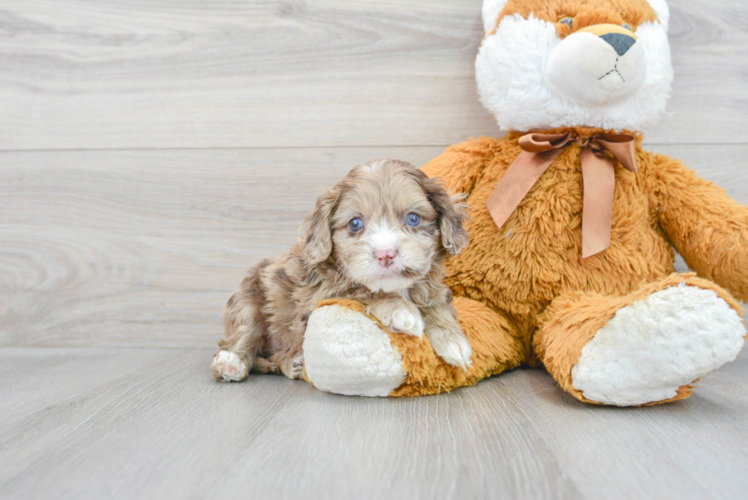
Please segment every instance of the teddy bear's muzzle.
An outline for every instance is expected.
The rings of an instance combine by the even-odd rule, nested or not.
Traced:
[[[610,24],[600,24],[579,29],[576,33],[590,33],[600,38],[610,45],[620,57],[624,56],[633,45],[637,42],[638,38],[635,33],[621,26]]]
[[[622,102],[633,95],[641,86],[645,78],[647,67],[646,54],[635,33],[620,26],[609,24],[602,24],[583,28],[565,38],[552,52],[546,69],[545,82],[550,89],[563,97],[592,106],[610,105]]]

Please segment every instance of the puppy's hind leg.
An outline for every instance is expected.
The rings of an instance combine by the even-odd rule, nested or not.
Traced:
[[[302,378],[304,371],[304,356],[302,351],[279,351],[270,356],[269,361],[275,365],[284,375],[290,379],[298,379]]]
[[[253,330],[251,326],[243,325],[225,338],[219,341],[219,351],[214,357],[211,366],[211,370],[216,380],[223,382],[241,381],[247,378],[249,372],[253,367],[253,362],[254,356],[251,348],[251,344],[253,335]]]
[[[219,343],[219,350],[212,361],[211,370],[216,380],[223,382],[240,381],[246,379],[261,348],[263,335],[265,329],[260,308],[261,298],[252,293],[254,284],[259,280],[257,274],[253,274],[244,280],[239,290],[231,296],[224,311],[225,337]],[[260,369],[269,368],[263,364]]]
[[[264,374],[271,373],[276,374],[280,373],[280,371],[276,364],[272,362],[265,358],[259,356],[254,359],[251,371],[254,373]]]

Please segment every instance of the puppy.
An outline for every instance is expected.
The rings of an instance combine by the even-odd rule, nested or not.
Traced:
[[[450,254],[457,254],[468,244],[468,237],[463,225],[467,217],[460,195],[450,197],[441,185],[408,163],[392,160],[379,160],[356,168],[320,198],[302,226],[302,235],[290,251],[273,260],[265,260],[252,269],[228,302],[224,312],[225,338],[219,342],[219,350],[212,363],[212,372],[218,381],[239,381],[245,379],[250,371],[261,373],[280,372],[292,379],[302,377],[304,365],[302,347],[307,321],[317,302],[329,298],[355,299],[366,305],[368,311],[392,331],[421,337],[425,333],[435,350],[447,363],[466,369],[471,363],[471,346],[457,322],[457,313],[451,305],[451,292],[443,283],[442,261]]]

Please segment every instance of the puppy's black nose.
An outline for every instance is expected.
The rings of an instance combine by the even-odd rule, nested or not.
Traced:
[[[618,33],[610,33],[599,36],[601,39],[605,40],[608,44],[612,46],[619,56],[623,56],[636,42],[636,39],[630,36]]]

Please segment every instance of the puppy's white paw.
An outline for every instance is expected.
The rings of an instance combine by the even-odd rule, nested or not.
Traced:
[[[446,330],[442,330],[437,334],[429,334],[427,335],[436,353],[446,362],[451,365],[467,370],[468,367],[472,365],[471,357],[472,353],[472,349],[468,340],[461,332],[450,332]]]
[[[216,378],[220,377],[226,382],[244,380],[248,375],[248,366],[233,352],[225,350],[220,350],[213,359],[212,370]]]
[[[424,323],[423,318],[419,315],[414,314],[406,309],[402,309],[395,312],[392,317],[391,327],[395,332],[403,333],[420,338],[422,338],[424,327]]]

